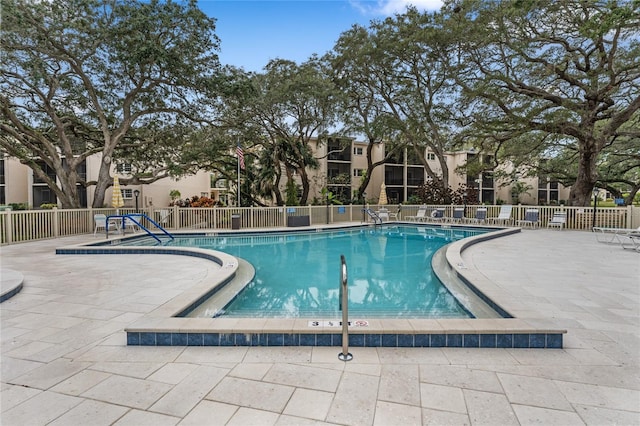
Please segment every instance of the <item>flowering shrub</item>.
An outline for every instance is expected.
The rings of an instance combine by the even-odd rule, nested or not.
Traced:
[[[181,199],[170,202],[170,206],[187,207],[213,207],[216,205],[216,201],[211,198],[203,196],[203,197],[198,196],[194,196],[183,200]]]

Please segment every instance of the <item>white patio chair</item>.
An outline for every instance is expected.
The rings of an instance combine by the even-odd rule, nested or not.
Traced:
[[[381,208],[376,212],[381,221],[388,221],[389,219],[389,213],[388,209],[384,208]]]
[[[597,227],[593,227],[592,230],[596,235],[597,241],[603,243],[620,243],[618,236],[626,235],[630,233],[640,233],[640,227],[635,229],[627,228],[619,228]]]
[[[426,217],[427,207],[425,204],[424,206],[420,206],[415,216],[407,216],[405,219],[409,221],[424,221]]]
[[[99,229],[106,233],[107,231],[107,219],[106,215],[102,214],[94,214],[94,237]],[[120,230],[120,227],[118,221],[114,219],[110,219],[108,225],[110,230],[112,228],[118,231]]]
[[[512,205],[502,205],[500,209],[499,215],[496,217],[488,219],[494,224],[499,223],[508,224],[511,220],[511,215],[513,207]]]
[[[561,230],[566,226],[567,214],[566,212],[554,212],[552,219],[548,222],[547,227],[548,228],[556,228],[560,230]]]

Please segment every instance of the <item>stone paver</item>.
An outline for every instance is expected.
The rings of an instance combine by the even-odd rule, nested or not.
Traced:
[[[355,359],[347,364],[338,360],[339,347],[266,348],[262,347],[126,347],[125,327],[216,272],[202,259],[163,255],[133,256],[55,256],[55,247],[96,240],[91,235],[0,247],[1,267],[23,274],[23,290],[0,305],[0,403],[2,426],[103,424],[126,425],[473,425],[635,425],[640,424],[640,255],[617,246],[599,244],[592,233],[541,229],[477,244],[461,253],[466,267],[477,269],[505,295],[510,313],[543,326],[567,328],[563,350],[431,348],[349,348]]]

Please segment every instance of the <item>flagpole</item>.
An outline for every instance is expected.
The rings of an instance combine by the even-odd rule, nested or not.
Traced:
[[[240,156],[238,150],[239,144],[239,140],[237,143],[236,153],[237,161],[237,207],[241,207],[241,184],[240,175],[241,171],[240,162]]]

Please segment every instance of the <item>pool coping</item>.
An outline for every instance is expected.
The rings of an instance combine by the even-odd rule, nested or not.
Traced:
[[[235,278],[239,263],[236,258],[221,252],[196,248],[138,247],[120,246],[116,240],[111,246],[95,246],[79,245],[55,249],[57,254],[166,254],[194,256],[210,260],[220,265],[220,273],[215,282],[200,282],[125,328],[127,345],[140,346],[342,346],[341,322],[333,318],[189,318],[175,316],[190,309]],[[355,347],[449,347],[482,348],[563,348],[564,329],[542,328],[524,319],[513,318],[461,319],[386,319],[350,318],[349,345]],[[520,228],[502,228],[495,231],[451,243],[446,249],[446,259],[454,273],[475,291],[508,313],[509,297],[479,271],[464,262],[462,252],[471,245],[520,232]],[[359,227],[363,225],[325,227],[299,227],[295,232],[332,228]],[[201,230],[193,233],[209,235],[234,234],[234,232],[205,232]],[[264,231],[251,229],[251,233],[290,231],[286,228]],[[396,221],[391,223],[415,225],[415,222]],[[246,230],[235,233],[247,234]]]

